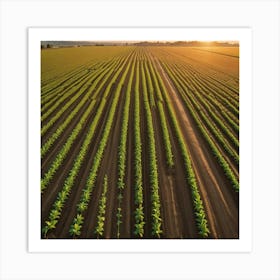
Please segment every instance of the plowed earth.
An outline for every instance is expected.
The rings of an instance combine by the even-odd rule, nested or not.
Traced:
[[[234,191],[229,181],[184,103],[180,92],[163,66],[165,62],[172,66],[176,62],[184,64],[189,71],[189,76],[210,86],[219,87],[224,99],[239,101],[239,57],[224,55],[222,51],[217,50],[213,52],[190,48],[138,47],[124,47],[113,50],[111,55],[102,56],[109,66],[114,57],[119,57],[123,63],[119,63],[112,74],[104,77],[106,81],[101,91],[97,94],[96,103],[60,167],[56,171],[54,176],[41,196],[41,226],[45,225],[58,194],[61,190],[84,141],[90,125],[95,117],[104,92],[115,72],[124,66],[110,90],[106,104],[71,192],[63,208],[56,227],[47,234],[47,238],[70,238],[69,229],[77,213],[77,208],[98,148],[116,90],[116,86],[119,82],[127,66],[129,70],[122,88],[108,142],[105,149],[89,205],[84,215],[84,221],[79,238],[96,238],[95,229],[97,222],[99,200],[102,194],[104,176],[108,175],[108,187],[103,238],[117,238],[118,178],[118,156],[125,99],[129,76],[132,70],[131,61],[149,61],[161,78],[166,89],[191,159],[210,230],[209,238],[239,238],[239,193]],[[159,192],[161,205],[162,233],[161,238],[200,238],[195,218],[191,190],[187,181],[181,152],[168,110],[164,107],[175,165],[173,169],[168,168],[166,161],[164,142],[157,102],[155,81],[152,80],[154,91],[147,94],[155,100],[155,105],[150,104],[155,135],[157,166],[159,178]],[[126,163],[125,187],[123,191],[122,210],[122,223],[120,227],[120,238],[137,238],[134,233],[135,217],[134,160],[135,138],[134,140],[135,72],[133,78],[129,114]],[[142,148],[142,163],[144,206],[144,238],[156,238],[152,235],[151,190],[149,164],[149,152],[148,133],[143,100],[142,78],[140,74],[140,124]],[[42,179],[66,141],[88,107],[95,92],[93,89],[89,98],[41,160]],[[67,118],[84,96],[80,96],[61,116],[41,138],[42,146]],[[48,70],[44,87],[48,86],[48,81],[53,82],[53,90],[58,90],[69,77],[66,72],[65,79],[60,68],[57,84]],[[217,147],[228,163],[238,179],[239,174],[238,165],[229,158],[221,145],[216,142]],[[47,124],[52,118],[72,97],[68,97],[59,105],[41,125]],[[71,76],[75,82],[75,66],[78,74],[83,65],[76,61],[71,70]],[[217,96],[221,108],[216,107],[218,103],[210,105],[217,110],[224,109],[226,113],[231,110],[221,103],[225,100]],[[219,117],[238,140],[238,135],[219,112]],[[82,59],[86,69],[96,64],[90,55],[88,60]],[[221,130],[221,135],[228,141],[230,148],[237,150]],[[42,99],[53,91],[42,90]],[[81,87],[86,80],[77,75]],[[71,85],[62,90],[61,96],[67,93]],[[55,57],[56,50],[50,50],[51,58]],[[45,49],[43,64],[47,59],[48,53]],[[206,128],[211,138],[215,139],[210,129]],[[87,56],[92,47],[87,47]],[[48,69],[53,69],[49,60]],[[52,97],[58,100],[55,92]],[[80,93],[78,89],[72,96]],[[44,81],[44,72],[42,72],[42,81]],[[85,71],[85,75],[90,76],[89,72]],[[58,55],[64,51],[59,50]],[[104,80],[102,79],[95,88]],[[231,99],[227,99],[230,93]]]

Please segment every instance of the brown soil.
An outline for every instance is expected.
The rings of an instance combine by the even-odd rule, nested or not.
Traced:
[[[198,185],[206,212],[211,233],[209,238],[239,238],[239,195],[233,191],[229,182],[197,127],[194,121],[184,105],[181,98],[172,82],[162,67],[159,59],[146,49],[140,49],[138,59],[144,59],[148,55],[163,80],[173,107],[188,150],[190,154]],[[191,191],[186,179],[186,174],[182,156],[167,108],[164,108],[174,156],[175,166],[171,171],[167,166],[161,124],[157,107],[151,107],[156,146],[156,151],[159,179],[159,192],[161,203],[162,226],[163,232],[161,238],[200,238],[195,220]],[[118,204],[117,196],[119,192],[117,185],[118,175],[118,151],[122,122],[124,104],[130,70],[129,69],[120,97],[109,138],[98,173],[95,186],[92,192],[91,200],[87,209],[80,238],[96,238],[94,231],[97,223],[98,205],[103,189],[103,180],[106,173],[108,176],[108,186],[104,233],[104,238],[117,238],[116,216]],[[123,69],[109,95],[108,100],[84,161],[81,167],[75,184],[61,214],[61,218],[58,223],[56,229],[49,233],[48,238],[70,238],[69,229],[77,212],[75,207],[79,201],[101,139],[115,92],[115,88],[123,73]],[[126,182],[121,207],[123,216],[120,231],[120,238],[135,238],[134,231],[134,213],[135,209],[134,198],[134,99],[135,74],[132,85],[127,145]],[[67,156],[63,164],[56,173],[51,183],[42,196],[42,209],[41,214],[42,224],[47,219],[52,206],[70,170],[84,140],[88,129],[99,107],[97,102],[86,123]],[[140,73],[140,91],[142,156],[145,226],[144,238],[154,238],[151,233],[152,229],[151,196],[149,164],[149,153],[146,118],[142,91],[141,72]],[[62,136],[58,139],[42,161],[42,174],[46,171],[78,122],[89,103],[87,102],[64,131]],[[64,119],[63,117],[42,137],[42,144],[46,141]],[[133,51],[129,57],[130,61],[134,56]],[[65,102],[59,106],[58,110],[62,107]],[[104,89],[98,96],[102,96]],[[70,107],[65,116],[69,114]],[[72,107],[76,105],[78,100]],[[109,83],[110,79],[105,84]]]
[[[185,137],[186,143],[190,153],[197,178],[198,183],[202,196],[207,213],[210,228],[213,238],[237,238],[239,230],[238,208],[238,194],[233,193],[230,184],[223,174],[223,172],[214,159],[211,153],[205,144],[204,140],[200,134],[190,115],[184,107],[174,87],[166,74],[163,70],[159,63],[156,63],[158,69],[162,76],[171,98],[172,104],[176,110],[177,118]]]

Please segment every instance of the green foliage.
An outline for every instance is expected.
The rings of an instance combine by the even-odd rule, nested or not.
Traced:
[[[61,78],[56,77],[53,83],[47,83],[47,85],[42,87],[41,108],[41,113],[43,114],[50,107],[59,99],[70,90],[74,87],[80,86],[83,84],[88,84],[89,87],[98,79],[106,74],[106,73],[110,68],[111,65],[115,65],[117,61],[117,58],[109,60],[92,64],[92,62],[88,64],[83,65],[75,69],[71,72],[62,76]],[[88,71],[89,67],[91,68],[97,69],[97,71]]]
[[[172,150],[172,146],[170,140],[169,132],[167,127],[167,123],[163,106],[164,101],[163,103],[162,91],[160,87],[159,81],[158,81],[156,73],[152,64],[150,60],[148,60],[148,66],[149,71],[147,76],[149,77],[153,77],[151,78],[155,85],[155,92],[158,99],[158,102],[157,102],[159,113],[162,131],[163,133],[163,137],[165,148],[165,153],[167,162],[167,166],[172,169],[174,167],[174,163]]]
[[[155,90],[157,99],[157,101],[162,102],[163,102],[163,99],[160,87],[159,82],[157,78],[156,73],[152,64],[151,60],[149,58],[148,61],[148,66],[150,74],[155,86]]]
[[[228,129],[216,115],[209,107],[204,100],[200,97],[199,93],[195,91],[192,95],[189,89],[183,84],[184,80],[180,73],[174,72],[168,67],[165,65],[166,71],[174,78],[174,82],[176,85],[187,108],[191,111],[194,107],[195,111],[194,113],[196,116],[196,120],[199,121],[198,114],[204,122],[215,137],[218,143],[220,143],[223,148],[230,158],[231,157],[235,162],[239,166],[239,156],[231,147],[227,141],[224,136],[220,131],[215,124],[216,123],[223,127],[223,131],[227,131],[227,136],[231,135],[231,140],[233,137],[233,144],[239,147],[238,141],[231,133]],[[207,115],[206,114],[200,105],[201,104],[206,109]],[[200,100],[200,104],[199,104],[196,99]],[[209,117],[209,116],[213,116],[213,120]],[[195,100],[194,95],[196,98]]]
[[[78,136],[82,129],[85,122],[86,122],[87,118],[91,111],[96,101],[92,101],[90,105],[87,109],[85,113],[70,135],[66,142],[58,153],[47,172],[43,176],[41,180],[41,193],[43,193],[52,179],[58,169],[62,164],[67,155]],[[82,157],[87,149],[91,139],[95,131],[95,129],[98,123],[105,105],[104,101],[99,107],[98,111],[91,125],[85,141],[81,149],[80,154],[80,160],[78,157],[76,160],[76,167],[80,162]],[[71,173],[78,171],[78,168],[72,169]],[[72,177],[75,176],[73,173]]]
[[[134,139],[135,143],[134,154],[134,168],[135,200],[136,209],[135,212],[135,226],[134,234],[139,237],[143,237],[144,233],[144,227],[145,221],[144,223],[143,201],[142,168],[142,145],[141,141],[140,120],[140,111],[139,88],[139,62],[137,61],[136,69],[135,86],[135,96],[134,119]]]
[[[197,124],[197,125],[203,136],[209,145],[214,156],[217,158],[218,162],[224,171],[225,174],[231,183],[233,188],[236,192],[239,192],[239,183],[229,165],[220,152],[213,141],[208,134],[206,130],[201,122],[198,117],[190,103],[186,102],[185,103],[187,107],[188,107],[189,111]],[[176,86],[180,89],[180,86],[176,80],[175,75],[171,73],[171,71],[170,70],[166,68],[166,70],[172,80]]]
[[[92,101],[90,105],[91,109],[86,111],[82,117],[82,119],[88,119],[88,112],[92,111],[96,102],[96,97],[101,91],[110,76],[113,72],[115,67],[117,66],[116,62],[109,64],[105,70],[105,72],[103,68],[99,71],[97,73],[93,78],[94,81],[91,81],[90,85],[85,91],[84,96],[75,108],[74,108],[66,119],[56,130],[49,138],[41,148],[41,158],[43,158],[49,150],[54,143],[60,136],[66,128],[71,122],[80,110],[86,103],[92,95]],[[64,106],[61,110],[65,111]],[[78,125],[78,129],[82,127]]]
[[[125,99],[125,103],[123,112],[121,132],[121,137],[119,146],[118,151],[118,183],[117,181],[119,195],[118,193],[118,207],[116,217],[117,215],[117,238],[120,238],[120,227],[122,223],[122,210],[121,206],[122,202],[122,192],[125,187],[126,162],[127,148],[128,127],[130,107],[131,93],[132,84],[134,71],[135,67],[135,61],[133,61],[130,72],[129,79],[126,91]]]
[[[158,171],[156,153],[155,135],[153,125],[153,121],[148,96],[146,80],[146,77],[142,63],[141,65],[142,83],[143,91],[144,107],[146,115],[146,120],[148,133],[149,151],[149,163],[150,179],[151,191],[152,213],[152,235],[159,237],[162,232],[161,227],[160,199],[159,194],[159,188]]]
[[[193,205],[195,212],[196,220],[196,224],[200,235],[204,238],[208,236],[210,232],[208,225],[204,208],[200,195],[195,176],[190,157],[188,150],[186,145],[180,128],[177,121],[176,115],[172,106],[172,104],[169,99],[169,97],[162,80],[159,74],[157,72],[157,77],[164,96],[172,123],[178,142],[184,160],[184,164],[186,172],[186,177],[189,185],[191,189],[193,201]]]
[[[161,126],[163,134],[163,138],[165,146],[165,149],[167,161],[167,165],[169,168],[173,168],[175,164],[174,163],[173,157],[172,146],[170,140],[169,132],[167,126],[167,122],[165,116],[165,114],[162,102],[158,102],[158,106],[160,118]]]
[[[63,205],[70,194],[70,193],[82,164],[85,158],[88,148],[90,144],[99,120],[106,104],[106,98],[110,91],[106,89],[107,95],[105,93],[102,99],[95,117],[93,121],[90,126],[89,130],[83,143],[78,154],[75,159],[74,164],[67,177],[64,183],[62,190],[58,195],[56,200],[60,200]],[[91,192],[96,178],[97,171],[101,161],[102,157],[109,135],[116,109],[117,105],[119,99],[121,86],[119,86],[115,95],[108,118],[98,150],[94,159],[93,167],[90,173],[89,177],[87,181],[86,190],[87,191],[83,190],[82,197],[80,201],[77,206],[78,211],[84,210],[82,212],[86,211],[90,197]],[[115,80],[118,76],[122,70],[122,67],[115,73],[114,80],[113,78],[107,88],[111,88]],[[56,209],[56,202],[55,202],[52,209]],[[52,220],[49,216],[49,219],[45,223]],[[80,203],[84,203],[81,208]],[[74,219],[72,225],[76,223]],[[83,221],[81,221],[80,226],[82,226]],[[60,195],[63,191],[64,195]],[[61,212],[63,207],[61,207],[60,212]],[[124,61],[123,66],[126,65]],[[81,214],[79,211],[77,214]],[[56,157],[59,158],[59,156]],[[41,185],[42,188],[42,182]]]
[[[151,107],[155,107],[156,103],[155,105],[154,94],[154,90],[152,81],[151,76],[149,70],[147,66],[147,62],[145,60],[144,69],[147,74],[146,76],[147,80],[147,89],[150,102],[151,106]]]
[[[108,188],[108,179],[106,174],[104,177],[103,187],[103,191],[101,197],[99,201],[99,206],[97,220],[97,225],[94,232],[98,237],[102,237],[104,233],[105,218],[106,210],[106,204],[107,198],[106,196]]]
[[[81,232],[82,224],[84,219],[82,215],[78,214],[74,219],[74,221],[70,228],[69,232],[71,236],[75,237],[80,236]]]
[[[62,115],[71,105],[75,103],[75,101],[79,99],[81,96],[86,90],[87,85],[83,85],[82,89],[78,87],[74,87],[66,94],[62,95],[62,97],[56,101],[54,105],[50,108],[49,107],[48,111],[43,114],[41,118],[41,123],[45,120],[64,102],[67,98],[72,97],[63,105],[61,109],[57,111],[57,112],[41,129],[41,136],[42,136],[46,133],[49,128],[53,126],[53,125]],[[78,92],[81,94],[75,94],[71,97],[71,95],[76,92]]]
[[[79,236],[81,233],[81,225],[80,225],[76,223],[72,225],[71,226],[69,233],[70,231],[70,235],[75,236]]]
[[[99,145],[93,160],[93,163],[88,176],[85,188],[83,189],[81,197],[79,202],[77,205],[77,213],[83,215],[88,208],[89,203],[91,198],[91,194],[96,182],[98,171],[103,158],[103,156],[110,134],[116,111],[120,97],[122,86],[127,74],[129,67],[127,64],[125,70],[117,87],[115,91],[113,100],[110,109],[102,135]],[[115,79],[111,80],[110,87],[114,83],[116,79],[122,71],[121,67],[115,74],[114,78]],[[105,92],[107,92],[101,102],[106,102],[104,98],[106,98],[110,91],[106,89]]]
[[[188,82],[188,87],[194,92],[199,91],[200,95],[203,96],[203,101],[208,105],[206,109],[209,113],[212,112],[214,113],[218,111],[224,118],[228,124],[235,132],[239,133],[239,121],[238,116],[234,115],[220,97],[216,95],[216,90],[215,92],[211,86],[205,85],[205,79],[189,78],[188,75],[183,75],[185,81]],[[213,82],[212,85],[213,87]]]
[[[90,73],[95,71],[102,61],[106,61],[113,58],[123,57],[127,55],[132,51],[133,47],[120,47],[108,46],[104,48],[92,46],[91,47],[69,48],[58,48],[51,51],[41,51],[41,74],[42,92],[42,96],[45,96],[49,90],[61,85],[78,72],[83,70],[84,71],[83,75],[88,72]]]
[[[55,229],[56,225],[58,221],[57,219],[51,219],[50,221],[46,221],[45,225],[42,230],[42,232],[45,238],[47,237],[47,234],[50,230]]]
[[[77,71],[77,77],[73,77],[75,78],[75,80],[71,79],[69,80],[72,80],[72,84],[68,84],[68,80],[62,85],[64,86],[58,86],[54,88],[50,89],[50,90],[49,94],[43,96],[41,100],[41,121],[43,121],[47,118],[53,113],[54,113],[60,104],[63,104],[64,100],[66,103],[65,102],[66,105],[71,98],[71,97],[76,96],[74,95],[80,96],[80,91],[76,89],[82,89],[81,85],[86,84],[87,84],[88,81],[93,79],[92,74],[90,75],[86,75],[85,76],[84,71],[81,71],[83,75],[81,76],[79,75],[79,71]],[[63,107],[62,110],[64,109]]]
[[[44,191],[52,179],[54,175],[63,162],[65,158],[73,144],[83,127],[83,125],[87,119],[95,103],[95,100],[93,100],[78,124],[77,125],[59,152],[56,157],[48,171],[44,174],[41,180],[41,194]],[[75,168],[70,173],[74,172],[74,174],[79,170],[80,166],[79,166],[84,158],[90,142],[95,132],[95,130],[101,117],[103,111],[106,105],[106,99],[112,87],[114,82],[125,65],[125,60],[122,65],[114,75],[113,79],[111,79],[109,85],[108,85],[101,101],[98,108],[97,112],[91,125],[85,141],[76,160],[75,165],[79,167]]]
[[[165,69],[170,72],[174,73],[176,80],[182,90],[183,95],[187,94],[189,98],[191,98],[192,102],[196,104],[197,110],[200,114],[203,114],[203,118],[208,120],[207,126],[211,123],[215,123],[217,127],[219,127],[224,134],[230,139],[232,144],[237,148],[239,148],[239,142],[220,118],[210,106],[206,100],[210,97],[205,94],[201,94],[205,92],[205,86],[201,83],[196,83],[195,78],[191,78],[187,75],[183,75],[179,69],[173,70],[165,64]],[[222,139],[225,138],[217,135],[217,128],[213,129],[214,126],[212,124],[211,130],[216,130],[214,133],[217,137],[219,142],[223,141],[222,145],[223,145],[225,149],[229,149]],[[221,105],[217,108],[219,108],[219,112],[223,111]],[[231,152],[231,156],[235,157],[235,161],[237,155],[233,155]],[[214,120],[209,122],[210,116]],[[198,101],[202,106],[201,108],[198,104]],[[204,110],[207,114],[207,116],[205,115]],[[185,80],[187,76],[187,81]],[[239,157],[238,160],[239,162]]]
[[[41,150],[41,158],[43,158],[49,150],[50,148],[53,144],[59,137],[63,132],[65,129],[82,107],[84,105],[88,98],[86,95],[70,114],[67,118],[56,130],[51,136],[45,143],[42,147]],[[75,135],[77,136],[79,133],[82,126],[78,125],[77,126],[77,132]],[[92,105],[90,105],[91,109],[91,111],[96,101],[94,99],[92,102]],[[87,110],[84,115],[90,111]],[[88,116],[86,115],[84,119]]]

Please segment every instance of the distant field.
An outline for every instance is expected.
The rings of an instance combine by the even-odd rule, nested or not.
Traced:
[[[42,238],[215,238],[239,238],[239,47],[211,47],[115,46],[63,48],[42,50],[41,66],[41,206]]]
[[[67,73],[72,70],[77,70],[76,67],[84,67],[87,65],[92,65],[97,62],[110,58],[115,55],[117,55],[124,51],[123,47],[114,46],[112,47],[108,46],[104,51],[104,47],[95,46],[87,47],[80,46],[82,47],[56,48],[46,49],[42,49],[41,54],[42,85],[46,84],[50,80],[58,77]]]
[[[239,47],[199,47],[201,48],[196,48],[204,51],[208,51],[214,53],[221,54],[225,55],[239,58]]]

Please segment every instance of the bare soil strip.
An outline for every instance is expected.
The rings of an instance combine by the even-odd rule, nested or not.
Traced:
[[[231,187],[225,177],[220,175],[224,173],[218,168],[216,163],[209,151],[205,146],[203,139],[196,129],[194,124],[184,108],[176,91],[169,78],[161,66],[159,62],[156,63],[159,72],[162,76],[171,98],[172,103],[176,111],[178,121],[184,134],[187,146],[189,149],[202,196],[207,213],[210,228],[213,238],[237,238],[238,236],[238,206],[231,190]]]

